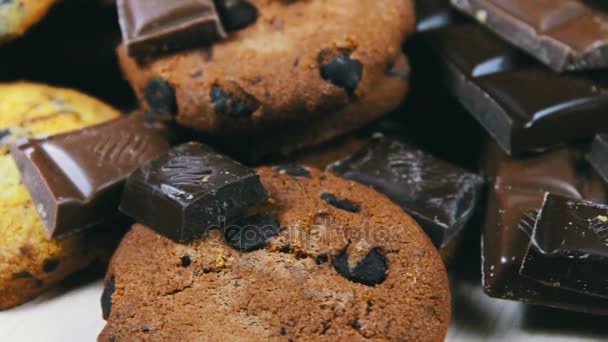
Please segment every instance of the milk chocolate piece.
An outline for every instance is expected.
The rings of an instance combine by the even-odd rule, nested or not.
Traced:
[[[328,166],[328,170],[344,177],[372,187],[384,194],[413,216],[426,232],[437,247],[443,248],[459,233],[471,217],[478,202],[483,181],[481,177],[438,159],[397,139],[376,133],[369,144],[353,154]]]
[[[22,181],[28,189],[50,237],[58,237],[89,228],[117,214],[124,183],[130,174],[145,162],[160,155],[169,149],[169,143],[159,131],[146,123],[141,115],[137,114],[127,118],[123,118],[80,130],[38,139],[19,140],[12,150],[12,155],[21,173]]]
[[[130,54],[137,57],[180,49],[205,46],[226,36],[213,0],[118,0],[117,4],[120,24],[123,36],[123,41],[126,45]]]
[[[586,199],[600,202],[605,201],[606,192],[602,182],[585,161],[582,150],[578,148],[562,149],[540,155],[534,155],[519,159],[514,159],[505,155],[495,144],[491,144],[486,154],[486,172],[492,182],[489,187],[488,204],[482,242],[482,279],[483,289],[489,296],[499,298],[596,314],[608,314],[608,300],[550,286],[521,275],[519,271],[529,246],[531,234],[544,199],[544,194],[548,192],[574,199]]]
[[[145,164],[128,178],[120,208],[121,211],[165,236],[179,242],[189,241],[204,234],[209,229],[233,218],[247,209],[266,201],[267,194],[256,172],[248,168],[200,143],[190,142],[174,148],[164,155]]]
[[[450,0],[455,7],[477,19],[480,23],[504,39],[527,52],[556,71],[566,71],[595,69],[608,67],[608,9],[608,5],[599,1],[567,0]]]
[[[587,294],[608,298],[608,206],[586,201],[577,200],[552,194],[547,194],[535,225],[528,251],[519,273],[549,286],[571,290]]]
[[[589,161],[599,175],[608,183],[608,134],[603,133],[596,136],[591,146],[591,151],[588,157]]]
[[[606,90],[608,83],[608,71],[598,71],[591,74],[558,74],[497,38],[483,28],[473,23],[462,20],[444,27],[423,33],[424,40],[438,60],[438,66],[442,71],[442,77],[450,90],[506,152],[513,155],[527,151],[542,150],[555,145],[591,136],[598,132],[608,129],[608,94]]]

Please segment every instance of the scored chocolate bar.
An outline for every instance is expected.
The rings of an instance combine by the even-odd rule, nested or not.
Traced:
[[[351,155],[328,166],[328,170],[344,177],[372,187],[384,194],[413,216],[438,248],[445,248],[462,230],[473,214],[479,199],[483,180],[480,176],[438,159],[422,150],[413,147],[399,140],[376,132],[368,145]]]
[[[222,224],[222,220],[229,221],[247,209],[264,202],[268,195],[260,181],[256,172],[244,166],[200,143],[190,142],[173,148],[167,153],[145,164],[131,175],[127,182],[120,208],[123,213],[150,227],[165,236],[179,242],[185,242],[201,236],[211,228]]]
[[[28,189],[50,237],[59,237],[91,227],[117,214],[124,182],[130,174],[145,162],[169,150],[169,144],[164,135],[145,122],[141,114],[134,114],[127,118],[123,118],[80,130],[39,139],[27,139],[18,141],[11,152],[21,173],[22,181]]]
[[[608,5],[602,1],[568,0],[451,0],[452,5],[471,16],[505,40],[524,50],[556,71],[575,70],[584,70],[608,67]]]
[[[225,32],[213,0],[118,0],[117,4],[120,24],[124,40],[130,55],[139,56],[186,48],[205,46],[226,36]]]
[[[451,91],[507,153],[514,155],[527,151],[540,150],[563,143],[591,136],[598,132],[608,129],[608,92],[608,71],[597,71],[591,74],[571,75],[560,75],[515,49],[475,23],[463,19],[448,21],[447,25],[437,29],[425,31],[421,36],[438,60],[438,65],[442,72],[442,77]],[[427,21],[434,15],[430,13],[423,16]],[[438,15],[444,16],[442,9]]]
[[[574,199],[584,199],[600,202],[606,201],[606,190],[602,181],[593,171],[584,159],[583,151],[578,148],[566,148],[543,154],[519,159],[509,158],[496,145],[491,143],[486,154],[486,171],[492,182],[489,187],[488,202],[482,240],[482,277],[483,289],[489,296],[576,311],[598,314],[608,315],[608,300],[547,285],[533,279],[520,275],[519,271],[530,244],[530,238],[546,193],[548,192]]]
[[[520,270],[521,274],[552,287],[563,288],[587,294],[608,298],[608,206],[547,193],[532,234],[528,251]]]

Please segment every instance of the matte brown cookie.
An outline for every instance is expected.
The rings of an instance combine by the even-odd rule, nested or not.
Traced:
[[[208,47],[187,50],[141,60],[130,57],[124,47],[119,48],[119,55],[124,72],[145,107],[160,114],[175,114],[179,123],[198,131],[218,135],[227,135],[246,132],[257,132],[270,127],[281,127],[267,135],[271,136],[306,125],[307,133],[314,136],[309,140],[300,137],[298,145],[310,145],[327,140],[346,131],[355,129],[395,108],[400,103],[408,88],[409,67],[401,49],[402,42],[413,29],[413,7],[410,0],[387,0],[283,1],[251,0],[258,13],[256,21],[244,29],[231,32],[226,40],[219,41]]]
[[[108,322],[99,337],[99,341],[158,340],[354,340],[375,339],[443,341],[450,318],[450,296],[446,271],[439,254],[414,220],[386,198],[369,188],[313,169],[296,165],[258,168],[263,184],[272,196],[267,204],[248,213],[236,222],[224,224],[205,238],[188,244],[174,243],[142,225],[135,225],[122,242],[111,263],[101,301],[103,312]]]

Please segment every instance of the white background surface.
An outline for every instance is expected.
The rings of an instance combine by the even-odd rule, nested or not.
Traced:
[[[451,273],[454,302],[453,318],[447,341],[523,341],[527,342],[546,341],[608,341],[608,318],[580,314],[529,306],[519,303],[488,298],[479,287],[479,260],[465,257],[455,261],[455,269]],[[101,315],[99,300],[102,290],[102,283],[100,279],[91,279],[91,275],[77,275],[69,279],[60,287],[25,305],[0,313],[0,342],[15,341],[53,341],[69,342],[94,341],[104,325]]]

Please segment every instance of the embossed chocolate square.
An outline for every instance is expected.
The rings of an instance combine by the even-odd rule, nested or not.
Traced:
[[[170,146],[164,135],[160,131],[145,123],[141,114],[134,114],[127,118],[123,118],[80,130],[38,139],[19,140],[12,150],[12,155],[20,171],[22,180],[29,191],[50,237],[59,237],[94,226],[117,214],[124,183],[128,176],[143,163],[166,152]]]
[[[226,35],[213,0],[118,0],[117,4],[120,24],[123,36],[123,40],[127,47],[130,55],[141,56],[147,54],[152,54],[193,47],[199,47],[224,38]]]
[[[531,238],[531,242],[520,270],[521,274],[552,287],[560,288],[602,297],[608,297],[608,206],[595,203],[552,194],[546,194],[543,206],[538,216]]]
[[[185,242],[201,236],[209,229],[235,217],[249,208],[264,202],[268,196],[256,172],[200,143],[190,142],[173,148],[164,155],[145,164],[128,178],[120,208],[122,212],[155,230],[159,233],[178,242]]]

